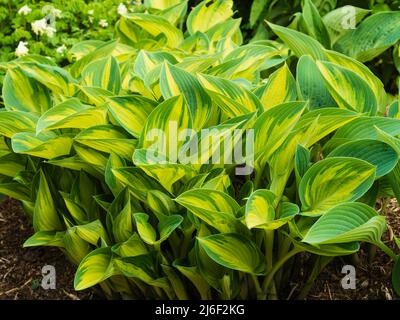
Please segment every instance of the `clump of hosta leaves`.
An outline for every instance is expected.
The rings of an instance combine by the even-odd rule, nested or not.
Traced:
[[[310,282],[333,257],[356,254],[363,242],[377,246],[395,260],[395,255],[381,239],[387,227],[385,217],[373,209],[377,198],[400,196],[399,153],[400,119],[395,106],[385,118],[388,98],[381,81],[361,61],[384,50],[381,38],[371,37],[363,46],[356,36],[366,28],[355,29],[353,44],[346,55],[326,47],[317,40],[324,24],[309,0],[304,15],[313,13],[312,36],[285,27],[270,25],[279,39],[243,44],[239,20],[233,18],[232,1],[204,1],[187,13],[187,2],[177,1],[148,1],[156,6],[151,13],[133,13],[122,16],[116,26],[117,39],[103,44],[83,42],[74,49],[79,59],[69,67],[61,68],[43,57],[27,56],[8,63],[3,89],[4,109],[0,111],[0,192],[19,200],[32,220],[36,233],[25,242],[25,246],[57,246],[77,265],[74,287],[79,291],[98,284],[108,296],[163,299],[262,299],[283,298],[295,256],[305,251],[315,256]],[[212,129],[210,134],[195,134],[174,143],[171,123],[177,131]],[[189,158],[200,162],[182,161],[170,152],[175,146],[181,151],[195,145]],[[225,162],[238,145],[252,146],[239,161]],[[235,132],[242,133],[222,148],[226,157],[218,162],[211,161],[218,149]],[[154,129],[165,133],[164,140],[152,134]],[[164,155],[164,161],[156,161],[148,155]],[[209,138],[218,139],[216,143],[206,144]],[[308,285],[299,296],[307,294]]]

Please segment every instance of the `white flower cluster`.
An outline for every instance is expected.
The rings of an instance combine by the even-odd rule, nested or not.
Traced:
[[[25,5],[19,9],[18,14],[22,15],[26,15],[24,16],[28,15],[31,11],[32,13],[32,9],[27,5]]]
[[[120,3],[117,9],[118,14],[122,16],[126,15],[128,12],[128,10],[126,6],[122,3]]]
[[[32,29],[33,32],[37,35],[41,35],[45,34],[49,37],[53,37],[56,32],[56,29],[47,23],[47,22],[46,18],[42,18],[44,19],[37,20],[31,23]]]
[[[57,48],[56,51],[58,54],[64,55],[67,50],[67,48],[64,43],[63,45]]]
[[[108,23],[106,19],[102,19],[99,21],[99,25],[104,28],[108,27]]]
[[[28,43],[23,41],[19,41],[19,43],[16,49],[15,53],[17,57],[20,57],[25,55],[28,54],[29,50],[27,46]]]

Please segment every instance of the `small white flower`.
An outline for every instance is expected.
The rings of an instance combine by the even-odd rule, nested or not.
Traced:
[[[45,18],[44,18],[40,20],[37,20],[31,23],[32,29],[35,34],[40,35],[41,35],[46,32],[47,27],[47,22]]]
[[[19,41],[19,43],[15,51],[16,56],[20,57],[25,55],[28,54],[29,48],[28,50],[27,45],[28,43],[23,41]]]
[[[104,28],[108,27],[108,24],[107,20],[103,19],[102,18],[99,22],[99,25]]]
[[[46,34],[49,38],[53,37],[56,32],[56,29],[50,26],[49,25],[46,29]]]
[[[57,48],[56,51],[58,54],[64,54],[67,49],[64,43],[63,45]]]
[[[31,11],[32,13],[32,9],[27,5],[25,5],[19,9],[18,14],[23,15],[28,15]]]
[[[118,14],[124,16],[122,15],[126,15],[128,12],[128,10],[126,6],[122,3],[120,3],[117,10]]]
[[[88,10],[88,15],[93,15],[94,14],[94,10],[92,9],[90,10]]]
[[[56,8],[55,7],[52,11],[52,13],[55,17],[60,18],[61,16],[62,11]]]

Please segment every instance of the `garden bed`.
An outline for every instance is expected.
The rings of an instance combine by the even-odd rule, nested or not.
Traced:
[[[33,232],[31,224],[16,201],[7,199],[0,206],[0,299],[35,299],[70,300],[91,299],[95,298],[94,290],[88,290],[80,292],[76,292],[73,288],[73,283],[75,267],[67,260],[62,252],[55,248],[46,247],[36,248],[22,248],[23,243]],[[46,290],[41,287],[41,270],[44,265],[53,265],[56,270],[56,290]]]
[[[73,289],[73,283],[75,268],[65,257],[61,251],[55,248],[46,247],[36,248],[22,248],[22,244],[33,232],[31,224],[16,201],[7,199],[0,206],[0,299],[41,299],[84,300],[101,298],[101,293],[95,289],[90,289],[78,292]],[[319,276],[308,296],[309,300],[389,300],[396,299],[391,283],[391,273],[394,263],[383,253],[378,251],[373,261],[368,261],[368,247],[364,246],[360,252],[358,261],[348,257],[335,259]],[[395,199],[386,207],[385,214],[393,233],[389,229],[385,234],[384,239],[390,247],[392,234],[400,234],[400,208]],[[297,288],[302,287],[302,283],[307,277],[305,270],[310,270],[306,266],[308,254],[302,256],[295,262],[304,265],[294,273],[290,286],[286,291],[289,297],[295,297],[298,292]],[[41,268],[45,265],[54,265],[57,273],[57,290],[45,290],[40,286],[41,276]],[[357,290],[344,290],[341,286],[341,280],[344,275],[341,271],[343,265],[356,263],[357,283]]]

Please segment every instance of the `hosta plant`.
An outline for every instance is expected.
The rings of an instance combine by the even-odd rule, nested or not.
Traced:
[[[328,48],[315,39],[324,25],[311,2],[306,1],[313,18],[314,37],[277,25],[269,25],[280,39],[254,42],[244,45],[238,19],[233,19],[232,1],[203,1],[188,13],[186,1],[147,1],[153,13],[134,13],[121,17],[116,26],[116,39],[108,42],[82,42],[74,48],[79,60],[64,69],[39,56],[26,56],[8,63],[3,89],[4,108],[0,112],[0,192],[19,200],[32,220],[36,233],[25,242],[25,246],[58,246],[77,266],[74,285],[77,291],[99,284],[108,297],[167,299],[283,299],[297,255],[308,252],[315,266],[309,272],[310,278],[300,295],[304,296],[321,269],[335,257],[356,254],[364,242],[379,248],[397,261],[396,254],[381,240],[387,225],[384,217],[374,209],[376,199],[400,196],[400,123],[398,109],[392,107],[387,117],[386,106],[390,102],[381,81],[357,59],[380,53],[390,44],[374,36],[364,46],[355,41],[347,55]],[[394,284],[399,284],[395,269]]]

